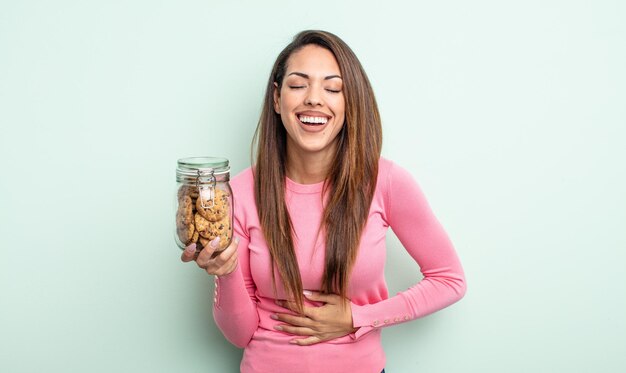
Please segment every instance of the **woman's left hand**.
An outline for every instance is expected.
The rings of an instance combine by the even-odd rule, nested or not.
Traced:
[[[350,301],[334,294],[323,294],[316,292],[305,291],[304,294],[307,299],[314,301],[326,303],[323,306],[315,307],[303,306],[303,314],[293,315],[291,314],[279,313],[270,316],[274,319],[285,323],[274,327],[278,330],[306,338],[292,339],[290,343],[297,344],[302,346],[315,344],[321,342],[341,337],[354,332],[357,330],[353,325]],[[281,301],[275,301],[279,305],[289,309],[297,313],[298,311],[293,302]]]

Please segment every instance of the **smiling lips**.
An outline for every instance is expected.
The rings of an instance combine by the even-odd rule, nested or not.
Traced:
[[[306,116],[298,116],[298,118],[303,124],[314,125],[322,125],[327,123],[328,119],[327,117]]]
[[[318,126],[325,125],[328,121],[330,119],[329,116],[321,112],[310,111],[308,112],[302,112],[297,114],[297,118],[302,124],[312,126]]]

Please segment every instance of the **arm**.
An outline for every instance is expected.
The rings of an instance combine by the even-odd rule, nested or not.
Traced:
[[[405,248],[419,266],[424,278],[409,289],[381,302],[361,306],[351,304],[354,327],[360,328],[355,335],[355,339],[374,328],[387,326],[425,316],[450,305],[461,299],[465,295],[466,287],[463,269],[452,244],[442,226],[433,213],[422,191],[411,175],[405,170],[392,164],[387,178],[386,193],[386,219]]]
[[[249,252],[248,248],[249,238],[238,218],[239,214],[235,213],[233,221],[233,230],[234,236],[239,238],[238,251],[238,262],[235,270],[225,276],[217,276],[215,280],[215,294],[213,312],[214,319],[218,327],[229,341],[242,349],[248,344],[259,324],[255,293],[256,287],[250,275]]]
[[[432,212],[421,190],[410,174],[401,168],[392,166],[383,186],[385,202],[385,214],[387,221],[409,253],[419,265],[424,277],[419,283],[391,298],[373,304],[359,305],[348,301],[345,307],[341,307],[343,300],[337,295],[331,294],[323,295],[318,293],[304,294],[308,299],[325,303],[322,307],[304,307],[304,315],[277,314],[272,318],[287,323],[276,326],[281,330],[304,338],[295,338],[291,343],[307,345],[348,335],[356,339],[375,328],[387,326],[425,316],[457,301],[462,298],[465,292],[465,280],[462,268],[453,246],[443,228]],[[281,302],[282,306],[296,312],[296,308],[287,302]]]

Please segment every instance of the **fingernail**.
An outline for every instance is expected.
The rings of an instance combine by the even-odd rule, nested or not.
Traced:
[[[282,327],[277,325],[278,326],[274,326],[274,329],[281,331],[284,329]]]
[[[303,294],[306,296],[311,296],[312,294],[312,292],[307,290],[303,290]]]
[[[297,344],[297,341],[295,340],[290,340],[289,343],[292,344]]]
[[[271,319],[278,320],[278,319],[277,315],[273,314],[271,314],[270,317]]]
[[[239,237],[235,237],[234,241],[236,245],[238,245],[240,240]]]
[[[192,253],[196,251],[196,243],[194,243],[190,244],[190,245],[186,247],[186,250],[188,253]]]
[[[212,240],[209,244],[212,248],[217,248],[220,240],[220,237],[216,237],[216,238]]]

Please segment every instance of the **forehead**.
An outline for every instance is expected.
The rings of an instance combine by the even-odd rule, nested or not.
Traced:
[[[329,50],[317,45],[307,45],[292,54],[287,61],[287,75],[293,72],[301,72],[311,76],[319,75],[324,76],[333,75],[340,75],[340,69],[337,61],[333,54]]]

